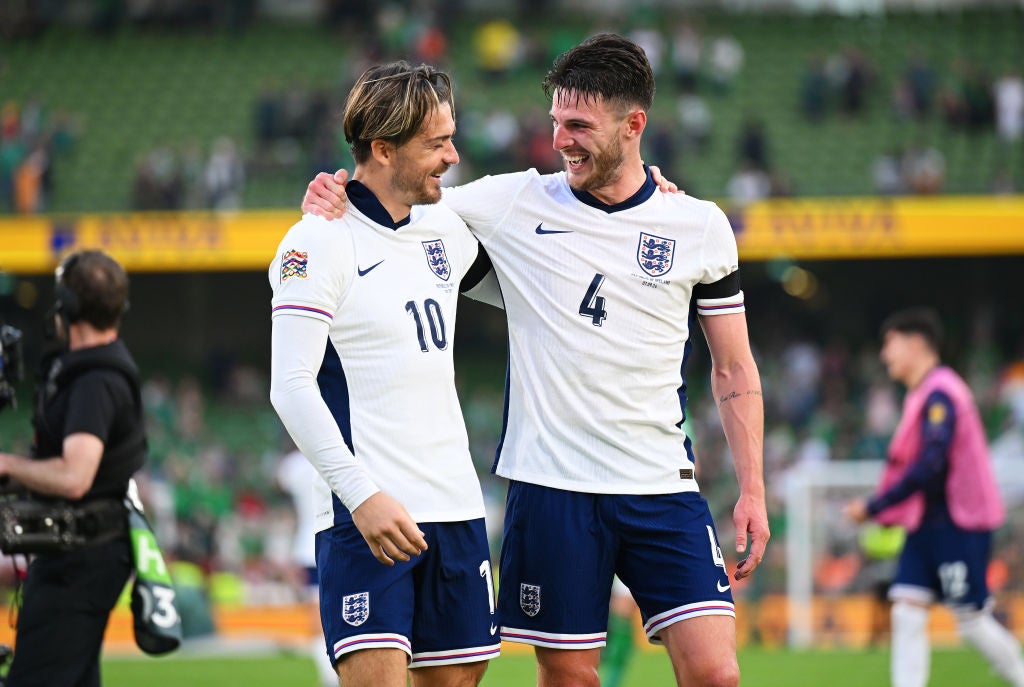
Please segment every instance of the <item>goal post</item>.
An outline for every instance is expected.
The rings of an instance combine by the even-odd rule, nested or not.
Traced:
[[[837,605],[841,596],[852,596],[852,590],[824,594],[816,588],[815,571],[827,556],[859,552],[858,536],[861,527],[844,518],[843,509],[849,499],[869,496],[877,487],[885,461],[870,461],[839,461],[816,463],[793,468],[786,476],[786,601],[788,620],[787,640],[790,648],[806,648],[822,643],[820,613],[823,601]],[[1018,547],[1024,530],[1024,454],[1011,461],[996,461],[995,466],[996,477],[1005,500],[1008,514],[1007,524],[997,532],[992,551],[997,554],[1001,543]],[[839,639],[853,645],[850,636]],[[831,628],[841,635],[844,628]],[[1023,592],[1011,586],[1010,592]]]

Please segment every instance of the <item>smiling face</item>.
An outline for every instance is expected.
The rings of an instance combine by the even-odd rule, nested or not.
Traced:
[[[438,203],[441,198],[441,176],[453,165],[460,161],[452,139],[455,131],[455,124],[450,105],[443,103],[425,119],[419,132],[411,139],[394,150],[394,163],[391,170],[390,189],[396,201],[408,206]]]
[[[561,154],[566,170],[568,183],[575,190],[588,192],[602,202],[612,204],[624,201],[639,190],[647,178],[640,154],[640,140],[646,124],[646,112],[640,107],[598,95],[583,96],[572,90],[555,90],[550,113],[553,127],[553,148]]]
[[[612,185],[621,177],[626,159],[622,139],[629,113],[623,113],[620,108],[602,98],[584,99],[571,92],[555,91],[550,113],[553,126],[553,148],[562,155],[570,186],[577,190],[593,192]]]

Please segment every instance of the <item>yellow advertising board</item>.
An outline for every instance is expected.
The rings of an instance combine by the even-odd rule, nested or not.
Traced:
[[[765,260],[780,257],[809,260],[1024,254],[1024,196],[1018,197],[984,197],[807,199],[773,200],[754,204],[741,213],[731,216],[742,260]],[[99,247],[111,253],[131,271],[221,271],[266,269],[283,234],[300,216],[297,210],[276,211],[100,214],[9,217],[0,218],[0,271],[32,275],[51,271],[67,251],[84,247]]]
[[[300,217],[300,211],[254,211],[231,213],[183,213],[167,212],[16,218],[0,218],[0,270],[25,274],[51,272],[64,254],[78,248],[101,248],[120,260],[128,271],[222,271],[266,269],[283,235]]]
[[[732,218],[742,259],[761,260],[784,256],[801,259],[836,259],[1024,254],[1024,197],[887,198],[771,200],[752,205],[741,216]]]

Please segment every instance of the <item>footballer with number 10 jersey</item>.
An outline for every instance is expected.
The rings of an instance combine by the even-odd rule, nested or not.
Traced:
[[[484,505],[455,388],[452,354],[457,298],[473,279],[480,246],[460,219],[442,204],[413,206],[409,219],[395,223],[370,191],[355,180],[349,184],[352,206],[344,218],[330,221],[308,214],[285,235],[269,273],[273,291],[273,316],[296,315],[329,324],[327,352],[305,367],[317,375],[318,396],[303,399],[281,416],[300,449],[316,466],[318,562],[329,545],[333,553],[349,546],[364,561],[357,570],[338,570],[350,556],[334,554],[330,566],[321,566],[321,590],[341,587],[343,577],[366,580],[377,589],[349,589],[343,600],[322,597],[322,607],[330,604],[337,612],[324,614],[325,630],[335,661],[346,652],[377,647],[402,649],[411,655],[413,666],[484,660],[497,655],[489,556],[483,531]],[[379,489],[399,501],[426,534],[431,549],[412,561],[387,567],[374,560],[351,521],[350,512]],[[466,564],[467,589],[452,586],[459,599],[406,598],[389,580],[422,559],[451,576],[450,566]],[[429,623],[444,622],[444,613],[457,611],[483,618],[472,637],[456,637]],[[480,531],[464,538],[465,551],[457,555],[456,544],[442,539],[444,554],[437,550],[433,524],[463,523]],[[374,625],[378,617],[402,615],[416,603],[415,625],[399,632],[391,625]],[[340,525],[350,541],[323,537]],[[438,613],[418,613],[424,603],[437,604]],[[276,340],[275,346],[287,347],[295,342]]]

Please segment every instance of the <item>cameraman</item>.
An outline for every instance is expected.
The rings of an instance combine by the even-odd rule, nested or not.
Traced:
[[[31,458],[0,452],[0,477],[9,479],[37,499],[58,501],[89,508],[96,530],[89,543],[69,551],[41,553],[32,557],[23,586],[23,602],[17,621],[15,655],[7,681],[8,687],[100,686],[99,653],[109,616],[134,567],[124,501],[130,476],[143,465],[146,449],[137,367],[118,335],[119,322],[127,307],[128,279],[120,264],[101,251],[85,250],[69,255],[57,270],[55,316],[56,334],[65,350],[52,359],[37,393],[34,417],[35,439]]]

